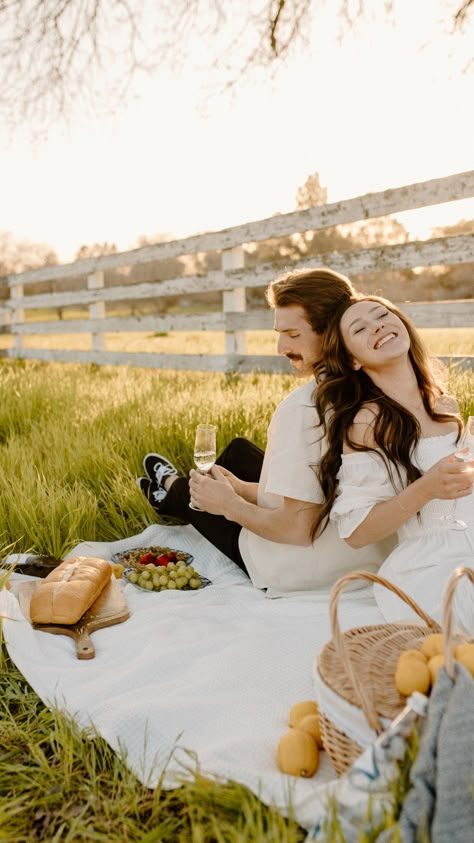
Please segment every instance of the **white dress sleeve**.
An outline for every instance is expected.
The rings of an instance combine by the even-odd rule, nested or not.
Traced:
[[[348,538],[365,519],[375,504],[388,500],[398,493],[393,486],[381,456],[373,452],[358,452],[343,455],[341,467],[338,474],[339,487],[337,496],[330,515],[330,520],[335,522],[341,538]]]

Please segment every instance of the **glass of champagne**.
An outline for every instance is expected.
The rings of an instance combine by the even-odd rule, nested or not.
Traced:
[[[461,462],[469,462],[474,460],[474,416],[469,416],[462,436],[454,456],[455,460]],[[450,514],[442,516],[441,519],[449,529],[458,530],[467,530],[467,524],[461,519],[455,517],[455,512],[458,500],[457,498],[454,503]]]
[[[196,431],[194,449],[194,460],[198,471],[203,474],[207,474],[211,469],[215,462],[216,458],[216,426],[211,424],[198,424]],[[197,511],[201,511],[199,507],[194,504],[190,500],[189,507]]]

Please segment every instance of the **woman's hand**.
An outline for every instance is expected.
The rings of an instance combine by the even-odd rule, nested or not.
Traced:
[[[467,496],[471,494],[474,481],[474,461],[468,462],[463,462],[457,461],[453,455],[442,459],[433,465],[423,476],[420,482],[426,479],[429,489],[430,499],[455,499]]]
[[[208,474],[203,474],[193,469],[189,473],[189,486],[192,502],[202,510],[212,514],[224,516],[230,518],[229,509],[239,496],[234,487],[234,481],[239,479],[226,469],[215,465]]]

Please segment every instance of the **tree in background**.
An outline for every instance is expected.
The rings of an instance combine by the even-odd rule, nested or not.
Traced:
[[[78,110],[111,111],[120,106],[129,92],[132,81],[141,73],[155,71],[158,67],[175,69],[189,63],[192,55],[206,55],[209,65],[225,75],[229,85],[235,84],[245,72],[259,66],[268,69],[284,61],[287,56],[307,46],[311,22],[323,10],[324,0],[239,0],[239,4],[224,0],[72,0],[0,0],[0,115],[13,127],[26,123],[44,129],[59,116],[66,117]],[[365,14],[368,0],[339,0],[335,13],[340,19],[341,35]],[[471,17],[474,0],[458,0],[439,27],[463,28]],[[383,0],[387,19],[394,15],[394,0]],[[413,6],[414,26],[418,25],[416,2]]]
[[[9,232],[0,232],[0,277],[29,270],[34,269],[47,265],[56,265],[58,262],[58,258],[54,250],[48,245],[25,240],[18,240]]]
[[[77,251],[73,260],[76,261],[94,257],[99,257],[103,255],[114,254],[118,252],[116,244],[110,244],[106,242],[104,243],[97,243],[90,245],[83,244]]]

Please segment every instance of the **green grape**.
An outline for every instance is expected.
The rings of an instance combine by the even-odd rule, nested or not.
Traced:
[[[169,579],[171,580],[175,580],[178,578],[178,574],[176,570],[171,570],[168,575]]]
[[[153,563],[147,563],[145,567],[148,570],[152,572],[155,571],[156,567]]]
[[[167,569],[167,566],[161,565],[155,567],[157,568],[155,569],[157,573],[162,574],[166,573]]]
[[[177,567],[177,564],[174,562],[170,562],[167,567],[168,571],[176,571]]]
[[[198,577],[192,577],[189,581],[189,585],[192,589],[196,589],[200,588],[202,584],[200,578]]]
[[[159,588],[160,584],[160,576],[156,574],[155,573],[152,577],[152,581],[154,589],[155,588]]]
[[[147,580],[146,582],[145,580],[144,588],[147,590],[153,590],[153,583],[151,580]]]
[[[139,577],[138,573],[134,572],[130,572],[128,575],[128,581],[131,583],[136,584],[138,581]]]
[[[177,588],[176,583],[174,579],[170,579],[167,586],[169,590],[173,590]]]
[[[162,574],[159,578],[159,582],[162,587],[166,588],[168,584],[168,577],[166,574]]]
[[[151,579],[151,574],[149,570],[144,570],[139,576],[145,580],[147,580]]]
[[[187,585],[188,581],[186,577],[179,577],[175,580],[177,589],[181,589],[183,588]]]

